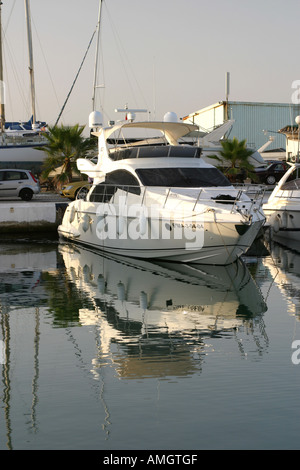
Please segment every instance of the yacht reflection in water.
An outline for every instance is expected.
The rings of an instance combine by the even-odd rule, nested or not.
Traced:
[[[71,281],[92,301],[93,308],[79,309],[79,320],[82,325],[99,325],[99,340],[98,357],[93,360],[93,373],[97,376],[100,367],[108,361],[112,361],[120,377],[132,378],[147,377],[183,376],[193,373],[201,367],[203,356],[209,352],[208,338],[215,338],[230,334],[237,339],[237,332],[241,328],[247,331],[248,336],[260,336],[263,342],[267,343],[262,322],[262,315],[266,310],[266,305],[260,291],[251,276],[247,267],[241,260],[229,266],[217,266],[189,265],[164,262],[151,262],[105,255],[70,244],[61,244],[59,249],[63,257],[66,269]],[[239,343],[241,354],[245,353]]]
[[[18,445],[18,435],[24,434],[24,441],[39,433],[39,416],[43,421],[48,414],[49,390],[55,385],[62,398],[70,383],[78,383],[80,401],[82,381],[85,389],[87,376],[92,378],[91,390],[104,407],[103,429],[107,439],[110,427],[110,413],[104,386],[116,377],[124,379],[164,379],[189,376],[201,372],[206,357],[214,352],[217,343],[220,347],[216,353],[246,355],[249,348],[252,355],[260,355],[269,347],[263,320],[266,304],[246,265],[240,261],[225,267],[161,263],[108,256],[69,244],[60,244],[57,251],[57,244],[8,243],[1,246],[0,261],[0,339],[3,345],[0,417],[5,426],[0,427],[0,438],[6,439],[6,447],[11,449]],[[59,405],[75,415],[68,393],[68,402],[61,401]],[[40,389],[40,370],[43,376]],[[220,340],[226,336],[226,344]],[[61,381],[56,378],[68,377]]]
[[[299,242],[282,238],[280,242],[273,242],[269,243],[269,249],[272,254],[272,258],[266,258],[262,261],[268,269],[273,280],[285,298],[287,303],[287,310],[289,314],[295,316],[296,320],[300,320],[300,290],[299,286],[300,280],[300,251]]]

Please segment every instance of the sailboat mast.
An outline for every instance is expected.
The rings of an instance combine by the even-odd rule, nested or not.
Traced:
[[[4,90],[3,69],[3,62],[2,41],[2,10],[1,12],[3,2],[0,0],[0,129],[3,134],[5,127],[5,101]]]
[[[27,27],[28,46],[29,56],[29,67],[30,79],[31,97],[32,119],[32,126],[34,127],[36,123],[35,97],[35,89],[34,76],[33,59],[32,36],[31,24],[30,11],[29,0],[25,0],[25,11]]]
[[[98,64],[99,54],[100,34],[100,26],[101,14],[102,0],[100,0],[99,3],[98,19],[97,26],[97,31],[98,29],[97,36],[97,41],[95,58],[94,77],[93,91],[92,104],[92,108],[94,112],[95,110],[95,97],[97,85],[98,73]]]

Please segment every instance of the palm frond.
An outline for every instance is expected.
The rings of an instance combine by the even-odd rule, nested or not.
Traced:
[[[61,166],[62,166],[61,174],[55,176],[57,182],[67,181],[71,181],[73,172],[79,173],[76,164],[77,157],[86,157],[91,150],[96,150],[97,146],[95,140],[90,138],[86,138],[82,135],[85,127],[78,124],[71,126],[63,126],[65,125],[49,127],[49,132],[45,134],[46,138],[48,142],[43,146],[43,150],[48,156],[43,163],[42,175],[47,178],[51,172]]]

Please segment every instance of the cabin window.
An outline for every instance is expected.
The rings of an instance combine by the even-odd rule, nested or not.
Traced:
[[[90,202],[109,202],[118,189],[121,189],[128,192],[139,195],[140,193],[140,186],[138,180],[131,173],[126,170],[117,170],[106,174],[105,181],[95,186],[93,191],[90,196]]]
[[[223,186],[230,186],[231,184],[227,178],[223,174],[223,173],[216,168],[196,168],[161,168],[141,169],[137,169],[136,172],[144,185],[147,186],[158,186],[187,188],[188,187],[194,188]]]

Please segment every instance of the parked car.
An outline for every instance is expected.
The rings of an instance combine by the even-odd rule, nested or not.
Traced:
[[[256,176],[255,181],[253,178],[253,183],[262,183],[270,185],[273,185],[281,179],[281,178],[286,172],[289,166],[286,162],[276,162],[271,162],[268,166],[255,168],[255,172]]]
[[[27,201],[31,200],[34,194],[38,194],[40,191],[40,186],[39,182],[32,173],[31,171],[20,169],[0,169],[0,197],[19,197],[23,200]]]
[[[70,183],[62,187],[61,191],[60,192],[61,196],[67,197],[68,198],[72,200],[76,199],[77,197],[84,198],[88,192],[91,186],[91,184],[86,180],[82,181],[79,181]]]

